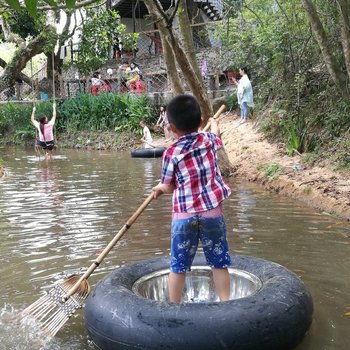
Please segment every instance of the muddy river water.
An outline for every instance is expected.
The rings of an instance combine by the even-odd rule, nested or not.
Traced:
[[[132,159],[128,153],[116,153],[92,151],[58,150],[52,161],[47,162],[37,156],[32,149],[7,148],[0,150],[0,156],[6,163],[7,175],[0,183],[0,253],[1,257],[0,274],[1,278],[0,291],[0,349],[70,349],[79,350],[94,349],[85,329],[81,310],[66,324],[51,343],[44,345],[37,342],[35,331],[18,329],[6,319],[9,314],[21,310],[39,298],[44,290],[50,289],[65,276],[85,270],[143,201],[159,178],[161,165],[161,159]],[[312,295],[315,309],[311,329],[296,350],[350,350],[350,227],[348,223],[322,213],[316,212],[300,203],[268,193],[258,187],[229,179],[234,192],[224,204],[230,246],[233,253],[250,255],[274,261],[293,271],[301,278]],[[170,196],[163,196],[158,201],[153,201],[137,221],[89,279],[91,287],[106,274],[119,266],[144,259],[169,254]]]

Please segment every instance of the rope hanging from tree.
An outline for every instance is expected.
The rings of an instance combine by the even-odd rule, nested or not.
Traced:
[[[33,64],[32,59],[31,57],[30,62],[31,76],[32,94],[32,105],[33,109],[35,105],[35,90],[34,86],[33,69]],[[40,158],[41,152],[41,148],[38,144],[39,134],[37,128],[35,128],[35,140],[34,145],[36,153],[38,153]]]
[[[54,50],[53,50],[51,55],[52,63],[52,101],[54,105],[56,99],[55,78],[55,63]],[[35,98],[36,93],[34,85],[33,70],[33,64],[32,59],[31,57],[30,64],[31,72],[31,76],[32,94],[33,92],[32,100],[33,108],[35,105]],[[39,145],[38,143],[39,137],[39,133],[37,129],[38,128],[35,128],[36,132],[35,149],[40,155],[42,149]],[[53,127],[53,132],[55,144],[55,146],[53,147],[57,148],[57,144],[56,131],[55,124]]]
[[[54,49],[52,52],[52,85],[53,99],[53,103],[55,103],[55,66]],[[56,150],[57,146],[56,128],[55,124],[54,123],[53,129],[54,141],[55,145],[54,147]]]

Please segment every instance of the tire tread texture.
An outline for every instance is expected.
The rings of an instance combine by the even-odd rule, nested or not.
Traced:
[[[262,288],[256,293],[248,297],[223,302],[172,304],[148,299],[135,295],[132,291],[133,282],[145,275],[169,267],[169,257],[163,257],[141,261],[115,270],[98,283],[86,302],[84,315],[86,327],[94,343],[103,350],[116,349],[132,349],[155,350],[161,349],[216,350],[224,349],[245,350],[289,350],[300,342],[310,327],[312,321],[313,305],[311,296],[300,279],[292,272],[279,264],[266,260],[249,256],[233,255],[231,267],[252,273],[262,280]],[[194,261],[194,265],[206,265],[204,255],[198,254]]]

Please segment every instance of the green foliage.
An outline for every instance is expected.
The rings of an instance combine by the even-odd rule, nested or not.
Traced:
[[[21,9],[20,5],[19,0],[9,0],[5,1],[10,5],[11,8],[17,11],[20,11]]]
[[[276,163],[272,163],[270,164],[266,164],[260,165],[258,166],[258,170],[263,170],[264,172],[264,176],[271,181],[276,179],[285,172],[284,171],[283,167],[280,164]]]
[[[287,152],[289,156],[292,156],[294,151],[295,150],[299,151],[301,143],[301,141],[296,132],[296,129],[294,125],[290,125],[292,126],[287,130],[288,135]]]
[[[29,14],[34,18],[36,18],[37,14],[37,6],[38,0],[26,0],[24,1],[27,11],[28,9]],[[21,7],[20,2],[19,0],[5,0],[5,1],[10,7],[16,11],[21,11]],[[51,5],[53,9],[57,8],[59,3],[60,4],[62,3],[61,2],[53,0],[44,0],[47,4]],[[75,6],[75,0],[66,0],[65,3],[67,8],[72,10]]]
[[[26,105],[22,105],[16,104],[8,103],[0,106],[0,134],[2,138],[6,135],[11,135],[11,139],[13,139],[14,143],[23,141],[29,138],[33,138],[35,133],[34,129],[30,122],[30,118],[32,107],[30,104]]]
[[[313,153],[304,153],[302,157],[303,162],[307,164],[312,166],[313,165],[314,165],[317,159],[317,154]]]
[[[0,106],[0,134],[2,137],[9,136],[13,143],[20,143],[24,141],[32,140],[35,136],[35,129],[31,123],[30,120],[32,109],[32,103],[25,104],[7,103]],[[49,102],[45,103],[40,103],[36,104],[36,119],[38,120],[41,114],[47,115],[49,119],[52,114],[52,104]]]
[[[139,37],[139,33],[127,33],[129,34],[124,34],[121,36],[122,46],[122,47],[125,52],[129,52],[134,51],[137,49],[137,41]]]
[[[34,18],[36,17],[37,13],[37,4],[38,0],[24,0],[26,7],[26,8],[31,16]]]
[[[4,13],[3,15],[10,27],[13,32],[19,35],[22,39],[26,39],[27,36],[36,37],[41,31],[45,24],[45,19],[41,11],[41,15],[37,15],[33,18],[28,11],[24,10],[16,11],[11,10]]]
[[[330,153],[330,158],[334,165],[336,169],[340,170],[343,169],[350,170],[350,132],[348,132],[344,137],[338,140],[336,140],[335,145],[332,150],[334,151]]]
[[[154,122],[156,115],[155,107],[151,101],[144,95],[131,95],[127,94],[117,95],[107,92],[95,96],[88,94],[82,94],[76,98],[67,100],[63,103],[58,112],[63,123],[59,125],[59,130],[65,130],[68,132],[74,132],[80,130],[90,130],[94,131],[99,130],[103,131],[139,130],[140,128],[139,123],[141,119]]]
[[[296,0],[277,2],[273,0],[256,0],[249,3],[249,7],[242,6],[240,1],[228,0],[231,13],[231,19],[218,27],[217,34],[223,42],[223,55],[225,62],[225,66],[235,67],[235,71],[241,66],[247,66],[253,86],[256,103],[263,106],[275,100],[291,101],[288,105],[284,104],[283,109],[291,110],[293,115],[299,114],[303,95],[309,83],[309,76],[310,68],[320,63],[319,49],[317,43],[310,39],[310,31],[308,19],[300,1]]]
[[[77,64],[79,71],[83,74],[89,74],[93,71],[98,69],[106,63],[109,57],[113,45],[117,42],[118,38],[122,38],[123,48],[131,51],[135,50],[137,45],[138,33],[125,34],[126,29],[125,25],[121,23],[119,14],[115,11],[106,11],[104,8],[100,7],[99,8],[87,11],[87,17],[82,27],[82,32],[80,38],[80,50]]]
[[[231,110],[237,107],[238,104],[237,95],[236,93],[231,93],[233,94],[228,94],[226,97],[226,104],[228,109]]]
[[[154,124],[157,118],[157,110],[152,101],[143,95],[116,95],[112,93],[102,93],[97,96],[89,94],[82,94],[75,98],[67,100],[57,105],[57,119],[56,130],[58,134],[63,132],[74,133],[81,131],[115,131],[113,132],[126,131],[139,132],[141,129],[139,125],[141,119],[146,119],[150,124]],[[0,139],[5,136],[10,136],[14,143],[31,140],[35,139],[35,129],[31,123],[30,118],[32,110],[32,104],[16,104],[8,103],[0,106]],[[46,114],[50,120],[52,113],[52,104],[49,100],[48,102],[36,104],[36,119],[38,120],[41,114]]]

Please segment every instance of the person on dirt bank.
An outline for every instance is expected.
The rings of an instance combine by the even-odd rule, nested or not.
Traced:
[[[238,103],[240,106],[241,111],[240,124],[245,123],[249,115],[249,108],[254,108],[253,97],[253,91],[251,83],[248,74],[247,67],[241,67],[239,70],[241,77],[238,82],[234,77],[233,81],[237,86],[237,95]]]
[[[36,108],[34,104],[31,117],[31,121],[35,127],[38,131],[39,136],[39,140],[37,140],[37,144],[45,150],[45,158],[52,158],[52,151],[55,145],[54,141],[53,128],[55,123],[56,117],[56,104],[57,103],[53,102],[53,111],[51,120],[49,122],[46,115],[41,115],[39,121],[39,122],[35,120],[35,116]]]
[[[162,127],[164,132],[165,137],[165,141],[169,141],[172,139],[171,134],[170,128],[166,112],[166,105],[162,105],[161,107],[160,105],[160,113],[158,121],[157,119],[156,127]]]

